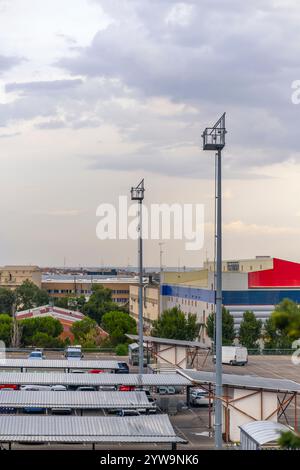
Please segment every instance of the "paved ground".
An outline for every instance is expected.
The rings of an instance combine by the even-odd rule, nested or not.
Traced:
[[[179,445],[178,448],[183,450],[202,449],[212,449],[214,445],[213,437],[208,427],[208,410],[206,406],[199,408],[192,408],[184,410],[174,416],[169,417],[178,435],[187,440],[187,445]],[[290,356],[249,356],[249,363],[245,366],[241,367],[237,366],[223,366],[224,373],[229,373],[247,375],[254,375],[275,378],[286,378],[300,383],[300,367],[293,364]],[[45,449],[66,449],[73,450],[74,448],[90,450],[91,445],[79,446],[66,445],[64,446],[53,445],[33,446],[15,445],[14,448],[19,448],[26,449],[35,448],[40,450]],[[128,357],[120,357],[109,355],[104,355],[99,353],[85,354],[85,359],[114,359],[127,361]],[[146,449],[144,445],[125,446],[117,445],[97,445],[96,448],[108,450],[113,449]],[[208,358],[202,368],[203,370],[214,371],[214,366],[210,358]],[[147,449],[170,449],[170,446],[148,445]],[[47,353],[47,358],[62,358],[61,353]],[[292,417],[294,412],[292,405],[287,413],[288,418]],[[24,355],[16,354],[10,354],[9,357],[24,357]],[[137,368],[133,367],[130,372],[137,372]],[[300,415],[300,403],[299,405],[299,417]],[[281,421],[285,422],[284,416]]]

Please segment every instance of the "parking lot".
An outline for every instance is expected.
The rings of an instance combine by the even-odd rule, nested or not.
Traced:
[[[185,408],[176,414],[170,416],[170,420],[177,434],[189,442],[185,445],[178,445],[178,449],[212,449],[214,446],[214,440],[211,431],[208,426],[208,408],[204,406],[198,407]],[[223,369],[224,373],[254,375],[273,378],[288,379],[300,382],[300,367],[293,364],[290,356],[249,356],[249,363],[244,367],[223,365]],[[167,449],[171,447],[167,445],[157,445],[153,444],[141,445],[136,444],[123,446],[119,444],[107,445],[97,445],[96,449],[103,449],[107,450],[114,449]],[[33,448],[44,449],[60,449],[64,448],[71,449],[83,449],[90,450],[91,446],[87,444],[81,446],[52,444],[51,446],[47,445],[14,445],[14,448],[27,449]],[[104,355],[99,353],[85,354],[85,359],[101,359],[122,360],[127,361],[128,357],[120,357],[109,355]],[[208,357],[203,365],[202,369],[208,371],[214,371],[214,366],[210,357]],[[62,358],[62,354],[58,352],[45,353],[48,359],[57,359]],[[186,398],[182,395],[171,397],[180,401]],[[25,356],[18,354],[9,354],[8,357],[14,358]],[[287,412],[288,417],[293,415],[293,408]],[[136,373],[138,368],[132,367],[130,372]],[[85,412],[86,415],[91,412]]]

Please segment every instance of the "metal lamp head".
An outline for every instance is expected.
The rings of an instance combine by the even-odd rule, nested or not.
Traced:
[[[135,200],[142,201],[144,198],[144,190],[145,192],[144,185],[144,179],[137,185],[139,186],[133,187],[131,189],[131,200]]]
[[[225,136],[226,132],[225,123],[225,112],[218,121],[217,121],[213,127],[209,127],[205,129],[202,135],[203,141],[203,150],[211,150],[215,151],[222,150],[225,145]]]

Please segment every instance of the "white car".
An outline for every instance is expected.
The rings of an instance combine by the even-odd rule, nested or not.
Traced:
[[[208,406],[209,404],[209,393],[202,389],[192,389],[190,395],[190,404],[193,406]]]

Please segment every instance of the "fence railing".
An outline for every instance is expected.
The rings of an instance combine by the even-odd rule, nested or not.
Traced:
[[[270,349],[269,348],[261,349],[257,348],[259,349],[248,349],[248,354],[251,355],[292,355],[295,351],[295,349]]]

